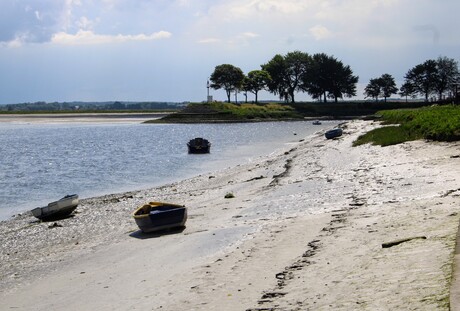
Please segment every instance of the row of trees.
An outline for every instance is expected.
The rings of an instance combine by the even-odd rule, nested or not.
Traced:
[[[371,79],[365,89],[364,96],[377,99],[382,96],[385,100],[393,94],[399,93],[402,97],[410,97],[414,98],[418,95],[423,96],[427,102],[431,95],[436,95],[440,101],[446,95],[456,94],[460,79],[460,73],[458,67],[458,62],[453,59],[445,57],[439,57],[435,60],[428,60],[421,64],[415,66],[406,73],[404,82],[400,89],[397,88],[394,78],[389,74],[384,74],[378,78]]]
[[[45,102],[23,103],[3,105],[0,105],[0,111],[14,112],[25,111],[35,112],[42,111],[71,111],[84,110],[99,111],[122,110],[178,110],[189,103],[154,102],[121,102],[117,101],[115,102],[53,102],[49,103]]]
[[[226,91],[228,102],[230,102],[230,97],[233,92],[237,93],[241,91],[254,93],[256,102],[257,102],[258,92],[262,90],[266,90],[278,96],[286,101],[295,102],[295,94],[298,92],[306,92],[315,99],[321,99],[326,102],[328,98],[332,98],[337,102],[339,98],[356,96],[356,85],[358,81],[358,77],[353,75],[353,72],[350,67],[333,57],[322,53],[311,55],[298,51],[290,52],[285,55],[275,55],[268,63],[261,65],[261,70],[254,70],[250,72],[245,76],[241,69],[229,64],[220,65],[216,67],[210,78],[212,83],[211,87],[215,89],[223,89]]]
[[[295,102],[295,93],[300,92],[306,92],[314,99],[326,102],[328,98],[338,101],[339,98],[356,96],[356,88],[359,78],[353,74],[351,68],[332,56],[322,53],[311,55],[299,51],[295,51],[282,55],[278,54],[265,64],[261,65],[261,69],[250,71],[246,76],[241,69],[230,64],[217,65],[210,78],[212,89],[225,89],[229,103],[232,93],[244,92],[247,96],[248,91],[255,95],[255,102],[258,102],[258,92],[266,90],[286,101]],[[441,100],[447,93],[456,95],[457,90],[460,80],[460,76],[457,61],[446,57],[440,57],[435,60],[428,60],[414,67],[406,73],[404,82],[400,89],[397,88],[395,80],[390,74],[386,73],[379,77],[370,80],[364,91],[365,97],[377,100],[382,96],[385,101],[394,94],[398,94],[403,97],[410,97],[414,98],[418,95],[424,96],[426,102],[433,93]]]

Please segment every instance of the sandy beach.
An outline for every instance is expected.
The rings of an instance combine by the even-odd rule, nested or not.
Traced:
[[[323,131],[309,137],[299,137],[299,141],[276,153],[249,163],[155,188],[81,200],[74,217],[52,222],[38,222],[29,212],[16,216],[11,220],[0,222],[0,310],[449,310],[449,295],[454,267],[456,240],[460,216],[460,142],[448,143],[417,141],[383,148],[369,145],[351,147],[357,136],[381,124],[371,121],[350,121],[343,125],[344,133],[339,139],[325,140]],[[189,217],[185,229],[157,234],[141,234],[131,215],[136,207],[148,201],[161,201],[187,205]],[[234,198],[224,198],[230,192]]]

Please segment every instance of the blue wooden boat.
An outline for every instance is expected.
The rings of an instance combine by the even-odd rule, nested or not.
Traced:
[[[338,137],[339,137],[343,134],[343,130],[340,128],[336,128],[331,130],[330,130],[325,133],[325,137],[328,139],[332,139]]]
[[[182,205],[159,202],[150,202],[139,207],[134,211],[133,216],[139,228],[145,233],[152,232],[184,226],[187,219],[187,209]]]

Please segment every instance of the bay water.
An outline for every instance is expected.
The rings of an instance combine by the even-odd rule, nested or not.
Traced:
[[[225,124],[145,124],[128,122],[124,123],[74,123],[0,123],[0,220],[5,220],[14,215],[59,199],[65,195],[76,193],[82,198],[141,189],[157,186],[201,174],[252,161],[263,155],[269,154],[289,143],[297,142],[319,130],[334,127],[338,122],[324,122],[318,126],[306,121],[295,122],[272,122]],[[211,154],[188,154],[186,143],[194,137],[204,137],[212,143]]]

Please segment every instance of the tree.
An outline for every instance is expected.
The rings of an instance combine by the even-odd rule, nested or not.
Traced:
[[[258,92],[266,88],[269,83],[271,82],[271,78],[269,73],[267,71],[263,70],[253,70],[248,73],[243,82],[243,89],[244,91],[248,91],[254,94],[255,96],[255,103],[259,102],[258,101]]]
[[[437,78],[437,66],[436,61],[432,60],[428,60],[421,64],[416,66],[408,71],[405,76],[405,82],[412,87],[414,93],[420,93],[425,97],[425,101],[428,101],[429,95],[435,91],[435,86]]]
[[[332,83],[330,90],[328,90],[328,97],[334,99],[337,104],[339,98],[343,98],[343,96],[350,97],[356,96],[356,85],[359,80],[359,76],[354,76],[350,66],[346,65],[346,66],[340,61],[335,61],[331,69],[334,74],[331,81]]]
[[[379,78],[379,82],[381,86],[382,96],[384,97],[384,101],[386,102],[388,97],[389,97],[393,94],[397,94],[398,90],[396,86],[395,80],[394,77],[389,74],[384,74]]]
[[[368,97],[372,97],[377,101],[379,96],[383,96],[386,103],[387,98],[391,96],[392,94],[396,94],[398,90],[394,78],[389,74],[384,74],[378,78],[371,79],[368,85],[366,86],[364,94]]]
[[[349,66],[345,66],[343,63],[332,56],[327,55],[323,53],[319,53],[312,56],[308,72],[304,75],[303,88],[306,91],[315,99],[323,99],[326,103],[328,98],[334,98],[336,102],[340,98],[344,95],[351,97],[356,95],[356,84],[358,81],[358,77],[353,75],[353,73]]]
[[[312,56],[312,60],[309,72],[305,77],[304,86],[305,91],[308,92],[313,99],[320,99],[324,98],[324,102],[327,102],[327,93],[332,87],[332,81],[334,74],[333,70],[336,59],[323,53],[317,53]]]
[[[406,98],[406,102],[408,101],[408,97],[410,97],[414,98],[416,93],[413,86],[410,83],[406,82],[401,86],[399,95]]]
[[[437,92],[439,100],[442,100],[443,95],[446,91],[455,89],[455,85],[459,80],[459,75],[460,77],[458,66],[458,62],[453,59],[450,59],[446,57],[439,57],[436,61],[436,80],[434,84],[434,90]]]
[[[303,87],[304,76],[306,75],[311,62],[311,57],[306,53],[298,51],[288,53],[284,56],[277,54],[267,63],[261,66],[263,70],[267,71],[272,78],[268,86],[270,92],[294,103],[295,101],[295,92],[303,91]]]
[[[380,82],[378,78],[373,78],[375,79],[370,79],[370,81],[366,87],[365,88],[365,93],[364,91],[365,98],[370,97],[370,98],[374,98],[377,102],[379,97],[382,91]]]
[[[223,64],[216,67],[210,78],[212,88],[217,90],[222,88],[226,91],[228,102],[230,102],[230,96],[232,91],[237,92],[239,88],[241,88],[244,77],[244,75],[241,69],[232,65],[228,64]]]

